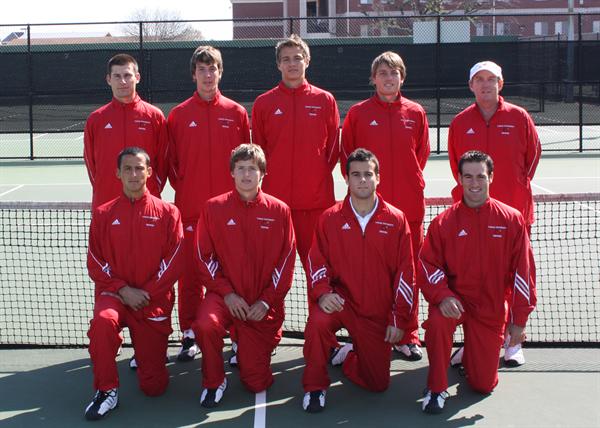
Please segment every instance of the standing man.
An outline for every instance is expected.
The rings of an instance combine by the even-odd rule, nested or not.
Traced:
[[[541,145],[533,121],[527,112],[522,108],[507,102],[499,95],[503,87],[502,68],[490,60],[476,63],[471,69],[469,77],[469,87],[475,96],[475,103],[457,115],[453,120],[449,129],[448,145],[450,165],[458,185],[451,191],[455,202],[461,200],[463,189],[458,178],[458,163],[461,155],[470,150],[479,150],[491,156],[495,163],[495,179],[490,188],[490,196],[515,208],[523,215],[529,232],[534,221],[534,206],[531,185],[541,154]],[[520,344],[513,348],[505,345],[504,361],[507,366],[517,366],[523,364],[525,360]],[[453,364],[460,364],[460,350],[453,360]],[[535,281],[535,270],[531,270],[532,277],[531,281]]]
[[[276,61],[282,79],[278,86],[259,96],[255,101],[252,112],[252,128],[253,142],[263,148],[270,168],[264,182],[264,190],[288,204],[291,208],[299,255],[306,272],[308,272],[307,259],[317,219],[321,213],[335,202],[332,173],[339,156],[339,114],[335,100],[331,94],[308,83],[306,79],[306,71],[310,62],[309,46],[299,37],[295,35],[279,42],[276,47]]]
[[[233,149],[241,144],[250,142],[249,120],[245,108],[232,100],[225,97],[219,92],[219,83],[223,73],[223,63],[220,51],[211,46],[199,46],[192,55],[190,63],[191,76],[196,85],[196,90],[190,98],[172,109],[167,120],[170,140],[169,153],[171,164],[169,171],[169,179],[175,191],[175,203],[182,213],[184,232],[184,272],[178,283],[178,308],[180,327],[183,335],[181,348],[178,354],[178,361],[191,361],[199,352],[192,326],[196,313],[204,294],[203,285],[194,266],[194,243],[195,229],[204,203],[209,199],[232,189],[231,178],[226,167]]]
[[[344,121],[342,132],[342,165],[345,165],[348,154],[360,147],[370,150],[381,160],[381,185],[377,188],[387,202],[398,208],[405,214],[410,226],[413,254],[415,265],[423,242],[423,223],[425,208],[423,170],[430,154],[429,127],[426,114],[422,106],[402,96],[401,88],[406,78],[406,68],[401,56],[389,50],[376,57],[372,63],[370,81],[375,87],[376,92],[374,96],[351,107]],[[404,359],[415,361],[422,359],[417,329],[406,331],[402,340],[394,347]],[[414,325],[418,327],[418,289],[414,298]]]
[[[467,381],[474,390],[486,394],[490,393],[498,383],[498,360],[505,330],[510,334],[509,346],[515,346],[525,340],[525,326],[529,315],[536,305],[536,289],[530,273],[532,257],[526,222],[517,210],[489,197],[489,189],[494,177],[494,164],[487,154],[477,151],[469,151],[461,156],[458,163],[458,179],[463,191],[462,200],[456,203],[435,218],[430,225],[421,253],[416,282],[429,304],[429,317],[423,324],[429,359],[429,369],[426,392],[422,405],[423,411],[430,413],[442,413],[447,395],[447,376],[454,331],[459,324],[464,325],[464,351],[463,362]]]
[[[279,342],[284,315],[284,299],[291,286],[296,252],[294,233],[289,208],[281,201],[261,191],[260,184],[266,172],[266,161],[262,148],[253,144],[244,144],[236,148],[231,155],[230,170],[236,189],[209,200],[199,220],[196,235],[196,261],[208,293],[199,308],[193,328],[202,350],[203,391],[201,395],[201,406],[210,408],[218,405],[227,386],[222,357],[223,337],[234,326],[237,337],[237,358],[241,380],[245,387],[255,393],[266,390],[274,381],[270,366],[271,354]]]
[[[349,194],[344,200],[325,211],[319,219],[308,261],[310,266],[309,301],[309,316],[305,331],[304,357],[306,365],[303,376],[304,397],[302,406],[306,412],[319,412],[324,409],[326,391],[330,384],[327,369],[328,360],[332,365],[343,365],[343,373],[357,385],[372,391],[383,391],[389,386],[391,346],[400,340],[405,332],[413,329],[414,283],[410,229],[404,213],[386,202],[376,191],[379,181],[379,163],[374,154],[364,149],[357,149],[349,155],[346,165],[346,178]],[[343,327],[347,329],[354,343],[339,347],[334,333]]]
[[[118,373],[115,358],[122,342],[121,329],[127,326],[130,330],[138,367],[137,374],[140,388],[148,397],[162,394],[167,388],[169,377],[164,361],[171,329],[171,313],[174,302],[173,286],[180,273],[180,248],[183,234],[179,211],[173,206],[150,194],[146,184],[153,172],[149,156],[142,148],[128,147],[118,155],[117,176],[122,183],[122,195],[94,210],[90,227],[89,248],[87,262],[89,274],[95,285],[95,298],[94,313],[88,334],[90,340],[89,351],[93,365],[95,396],[85,411],[85,418],[91,420],[101,419],[118,404]]]
[[[92,209],[120,195],[122,191],[122,184],[114,174],[114,160],[126,146],[136,146],[144,149],[149,155],[153,165],[153,172],[148,181],[148,189],[155,196],[159,197],[166,181],[168,167],[166,158],[168,139],[164,115],[159,109],[142,100],[137,93],[136,88],[140,78],[137,61],[129,54],[117,54],[108,61],[106,79],[107,84],[111,87],[113,98],[111,102],[91,113],[86,123],[84,133],[84,158],[89,178],[93,188]]]

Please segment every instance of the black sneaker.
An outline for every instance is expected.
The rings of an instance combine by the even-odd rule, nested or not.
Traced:
[[[222,398],[227,387],[227,379],[225,378],[222,384],[218,388],[212,389],[205,388],[202,393],[200,401],[202,407],[208,408],[212,408],[217,407]]]
[[[393,347],[395,351],[399,353],[402,358],[409,361],[418,361],[422,359],[423,355],[421,350],[418,345],[413,343],[402,345],[396,345]]]
[[[325,407],[326,390],[315,390],[317,391],[306,392],[303,399],[303,408],[306,412],[311,413],[317,413],[323,411]]]
[[[177,360],[181,362],[188,362],[194,360],[195,356],[200,353],[200,348],[196,343],[194,338],[184,337],[182,341],[182,345],[177,356]]]
[[[425,392],[424,397],[422,404],[422,408],[423,412],[431,414],[438,414],[442,413],[446,399],[449,395],[447,391],[444,391],[439,393],[431,392],[428,388]]]
[[[97,420],[101,419],[111,410],[112,410],[118,406],[118,390],[116,388],[106,391],[97,391],[91,403],[85,408],[85,418],[88,420]]]

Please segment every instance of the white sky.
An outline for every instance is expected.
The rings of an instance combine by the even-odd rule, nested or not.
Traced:
[[[126,21],[134,10],[144,7],[150,10],[159,9],[165,9],[178,12],[183,20],[197,20],[232,19],[231,4],[229,0],[145,0],[141,2],[128,2],[120,0],[95,0],[91,1],[73,0],[2,0],[0,7],[0,24],[22,24],[118,21]],[[230,39],[232,34],[231,23],[227,22],[219,23],[202,23],[194,24],[209,39]],[[107,26],[97,27],[84,26],[75,28],[50,26],[38,28],[38,32],[49,33],[57,33],[93,31],[94,32],[103,31],[119,32]],[[19,27],[0,27],[0,39],[13,31],[18,31]]]

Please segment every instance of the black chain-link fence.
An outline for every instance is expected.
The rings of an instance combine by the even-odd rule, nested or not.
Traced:
[[[404,95],[422,104],[429,115],[432,151],[446,152],[446,129],[454,115],[474,101],[467,85],[469,67],[486,58],[503,66],[505,98],[526,108],[532,115],[542,133],[543,150],[581,151],[600,150],[600,14],[502,15],[436,16],[400,16],[246,20],[228,21],[146,22],[52,25],[0,26],[4,40],[0,48],[0,158],[66,158],[82,156],[82,132],[87,116],[110,99],[110,90],[105,81],[106,61],[118,52],[130,53],[139,60],[142,79],[137,89],[143,98],[157,105],[167,115],[173,106],[190,96],[195,88],[189,73],[189,60],[194,49],[200,44],[211,44],[223,51],[224,73],[220,86],[223,93],[244,105],[250,112],[253,101],[261,93],[277,84],[280,76],[275,64],[274,45],[278,39],[296,33],[306,39],[311,49],[311,61],[307,76],[311,82],[332,92],[338,101],[342,120],[351,105],[372,95],[374,89],[368,84],[371,60],[385,50],[398,51],[407,65],[408,75],[403,88]],[[203,39],[201,33],[209,25],[223,30],[222,40]]]

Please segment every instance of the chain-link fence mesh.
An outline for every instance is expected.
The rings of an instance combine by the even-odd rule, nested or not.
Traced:
[[[224,59],[224,73],[220,86],[223,93],[244,105],[250,112],[253,101],[260,94],[277,84],[281,76],[275,65],[274,47],[278,39],[297,33],[306,39],[311,49],[311,61],[307,76],[311,82],[332,92],[337,99],[342,119],[353,104],[372,95],[369,79],[371,60],[385,50],[398,51],[407,65],[408,75],[403,88],[403,95],[422,104],[427,111],[430,124],[432,151],[446,151],[445,129],[456,114],[474,101],[467,85],[469,66],[485,58],[502,64],[505,82],[503,93],[506,99],[527,108],[538,126],[561,126],[561,144],[543,144],[543,150],[600,150],[599,128],[600,122],[600,14],[546,15],[393,16],[382,12],[382,17],[350,16],[342,18],[299,18],[221,21],[186,21],[56,25],[0,26],[3,39],[0,52],[0,158],[82,157],[82,133],[87,115],[110,99],[110,90],[105,81],[107,59],[118,52],[130,53],[138,60],[142,79],[137,89],[141,96],[168,114],[171,108],[191,95],[195,88],[189,72],[189,60],[194,49],[200,44],[210,44],[220,49]],[[217,27],[224,29],[225,40],[205,40],[202,35]]]

